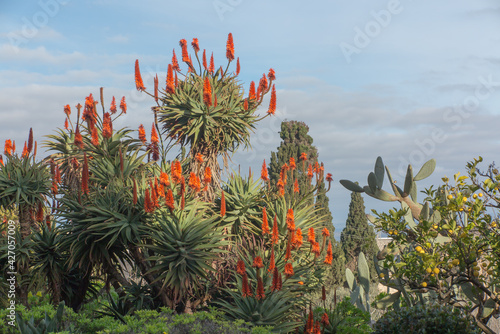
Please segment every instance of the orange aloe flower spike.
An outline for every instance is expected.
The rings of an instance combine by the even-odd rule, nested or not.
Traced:
[[[224,217],[226,213],[226,204],[224,192],[222,190],[221,201],[221,208],[220,213],[221,217]]]
[[[215,71],[215,67],[214,62],[213,51],[211,57],[210,61],[210,65],[208,70],[212,75]]]
[[[198,38],[193,38],[192,42],[191,44],[196,54],[200,50]]]
[[[230,61],[234,60],[234,46],[232,33],[229,33],[228,36],[226,48],[226,58]]]
[[[209,77],[206,77],[204,82],[203,91],[203,96],[204,102],[207,107],[210,107],[212,104],[212,92],[210,82],[208,78]]]
[[[116,100],[114,95],[112,98],[111,106],[110,104],[110,110],[111,114],[115,114],[117,111]]]
[[[262,227],[262,234],[264,235],[266,234],[270,234],[270,232],[267,215],[266,208],[265,206],[262,211],[263,216]]]
[[[237,59],[236,72],[236,76],[238,76],[240,72],[240,65],[239,56]]]
[[[139,91],[143,91],[146,89],[143,83],[139,67],[139,63],[138,59],[136,59],[135,66],[135,77],[136,89]]]
[[[205,70],[208,70],[207,60],[206,55],[206,51],[205,48],[203,52],[202,63]]]
[[[120,106],[122,113],[126,114],[127,108],[126,102],[125,100],[125,96],[123,96],[121,100]]]
[[[269,106],[268,113],[274,115],[276,110],[276,93],[275,86],[274,83],[272,88],[270,102]]]
[[[279,232],[278,227],[277,218],[275,215],[274,219],[272,232],[272,236],[271,241],[272,239],[272,244],[277,244],[279,240]]]
[[[173,70],[178,71],[180,71],[180,67],[175,53],[175,48],[173,51],[172,62],[172,66]]]
[[[175,84],[173,72],[173,67],[170,63],[168,66],[166,84],[166,92],[170,94],[174,94],[175,92]]]

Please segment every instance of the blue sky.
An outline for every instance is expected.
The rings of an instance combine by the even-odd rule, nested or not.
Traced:
[[[11,138],[21,147],[31,126],[39,142],[64,122],[63,105],[82,103],[89,92],[97,96],[101,86],[105,87],[105,96],[126,96],[130,110],[120,125],[135,128],[141,123],[148,124],[152,121],[150,98],[135,91],[133,76],[134,61],[139,58],[146,87],[152,87],[152,74],[164,75],[174,47],[179,56],[178,40],[198,38],[202,49],[213,50],[216,63],[225,64],[225,44],[229,31],[234,35],[236,56],[240,58],[242,68],[240,79],[248,85],[251,80],[257,80],[271,67],[275,69],[278,106],[277,117],[264,119],[253,137],[253,151],[235,154],[233,167],[260,169],[262,163],[279,144],[279,128],[282,120],[297,120],[306,122],[328,172],[333,173],[335,181],[346,178],[364,183],[378,155],[382,156],[397,178],[402,181],[407,164],[412,162],[417,170],[425,160],[436,158],[438,166],[434,175],[422,185],[427,186],[464,169],[466,162],[481,154],[487,162],[495,161],[499,152],[500,60],[500,4],[494,0],[429,2],[425,1],[298,1],[200,0],[178,1],[87,1],[65,0],[16,1],[2,0],[0,7],[0,141]],[[350,194],[335,182],[329,197],[335,225],[339,233],[345,223]],[[392,207],[365,197],[366,211]]]

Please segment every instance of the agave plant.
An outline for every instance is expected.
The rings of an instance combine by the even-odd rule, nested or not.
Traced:
[[[200,166],[210,167],[213,173],[212,184],[207,194],[209,199],[213,199],[215,194],[212,190],[212,185],[220,188],[220,169],[217,159],[220,155],[227,162],[228,154],[233,152],[241,145],[246,147],[250,146],[250,133],[255,128],[255,123],[262,119],[256,113],[257,108],[262,104],[264,96],[271,90],[271,99],[269,108],[266,116],[275,113],[276,103],[275,89],[272,83],[275,79],[274,70],[270,69],[268,75],[263,75],[256,90],[255,82],[251,83],[248,97],[244,97],[244,89],[238,81],[240,67],[238,58],[235,73],[228,70],[234,59],[234,47],[232,34],[229,33],[226,50],[226,56],[228,63],[225,70],[221,67],[216,71],[213,56],[208,63],[204,49],[201,62],[198,39],[194,38],[192,44],[197,65],[193,63],[187,49],[187,43],[184,39],[179,42],[182,48],[182,60],[188,67],[188,72],[184,74],[180,72],[180,68],[174,51],[172,64],[168,64],[167,85],[165,90],[158,90],[157,79],[155,83],[155,91],[154,96],[158,104],[154,109],[163,133],[172,143],[190,147],[191,171],[201,170]],[[138,62],[136,62],[136,82],[138,90],[145,90],[139,70]]]

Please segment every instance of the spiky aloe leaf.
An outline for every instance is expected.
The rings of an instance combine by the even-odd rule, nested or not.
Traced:
[[[384,171],[384,165],[381,157],[379,156],[376,161],[374,169],[374,173],[376,177],[377,181],[377,185],[379,189],[381,189],[383,185],[385,169]]]
[[[351,191],[360,193],[364,192],[363,188],[357,184],[351,181],[343,179],[339,181],[345,188]]]
[[[413,174],[412,167],[413,166],[409,165],[407,171],[406,178],[405,176],[404,193],[408,196],[411,192],[413,185]]]
[[[363,252],[360,252],[358,259],[358,277],[361,285],[366,293],[369,293],[370,287],[370,272],[368,264],[366,260],[366,258]]]
[[[418,181],[426,178],[431,175],[434,171],[436,166],[436,162],[434,159],[430,159],[432,160],[427,161],[421,168],[413,180],[416,181]]]

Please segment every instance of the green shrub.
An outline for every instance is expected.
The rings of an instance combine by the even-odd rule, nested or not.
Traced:
[[[415,333],[454,334],[468,334],[481,333],[471,316],[463,314],[459,309],[448,306],[436,305],[419,305],[411,307],[405,307],[398,310],[389,311],[376,322],[374,326],[375,334],[390,334],[395,333],[399,334],[404,333],[410,334]]]

